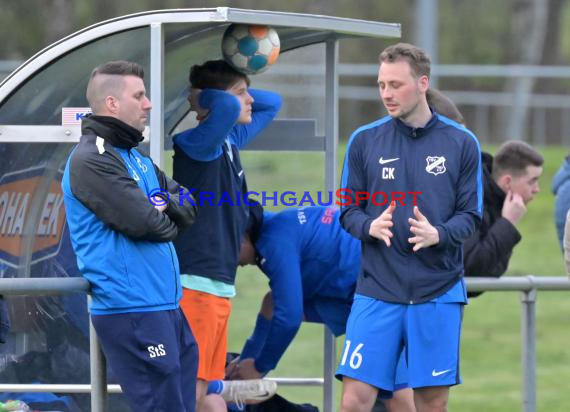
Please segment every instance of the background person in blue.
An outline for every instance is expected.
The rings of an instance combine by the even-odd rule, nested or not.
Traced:
[[[90,284],[93,302],[90,308],[91,318],[106,357],[133,411],[194,411],[198,347],[179,305],[181,294],[180,276],[176,253],[171,242],[182,228],[192,223],[196,208],[189,202],[179,204],[177,195],[179,186],[134,148],[144,139],[142,135],[151,105],[145,90],[143,68],[136,63],[117,61],[104,64],[93,70],[87,88],[87,99],[94,114],[82,120],[82,137],[68,159],[62,181],[67,222],[79,269]],[[158,188],[171,194],[161,206],[152,205],[148,198]]]
[[[567,214],[570,209],[570,155],[567,155],[564,159],[561,166],[552,179],[552,191],[555,196],[555,203],[554,212],[555,224],[557,235],[561,249],[563,248],[563,243],[564,231]]]
[[[303,321],[325,323],[336,336],[344,335],[360,266],[360,243],[340,226],[338,209],[321,207],[291,208],[276,213],[264,211],[259,203],[251,206],[248,229],[243,241],[240,256],[240,265],[256,264],[268,278],[271,291],[266,294],[252,334],[243,347],[239,360],[228,367],[229,379],[255,379],[263,376],[275,368],[295,336]],[[398,391],[392,400],[385,401],[389,410],[400,411],[414,410],[409,390]],[[405,366],[401,364],[399,386],[405,388]]]
[[[224,60],[213,60],[191,67],[189,79],[191,91],[189,98],[191,109],[197,113],[198,126],[174,136],[173,176],[175,180],[196,193],[196,197],[203,199],[200,193],[208,192],[214,195],[211,204],[201,203],[199,217],[194,225],[181,232],[175,243],[179,259],[182,276],[183,295],[181,305],[194,333],[199,349],[198,388],[198,410],[226,410],[225,401],[218,395],[205,396],[209,381],[224,379],[227,344],[227,328],[231,307],[231,299],[235,294],[235,279],[241,240],[247,224],[249,205],[241,198],[247,191],[247,185],[240,159],[239,150],[260,133],[276,116],[281,106],[281,98],[276,93],[249,88],[250,81],[246,74],[236,71]],[[262,393],[275,392],[275,384],[267,381]]]
[[[462,244],[476,229],[481,220],[482,210],[481,157],[478,142],[474,135],[462,126],[444,117],[432,113],[426,100],[426,93],[429,88],[430,60],[422,50],[412,45],[401,43],[387,48],[380,54],[378,80],[380,96],[389,115],[355,131],[349,140],[342,177],[341,186],[352,191],[352,203],[341,210],[341,224],[354,236],[362,241],[362,264],[353,304],[347,326],[345,345],[337,373],[344,378],[341,411],[370,411],[378,392],[393,392],[397,360],[403,348],[408,366],[408,383],[414,390],[414,402],[418,412],[447,410],[449,386],[460,383],[459,368],[460,332],[463,306],[467,300],[463,279]],[[372,193],[379,192],[401,192],[418,191],[417,203],[394,201],[389,207],[380,199],[361,197],[357,200],[355,192]]]

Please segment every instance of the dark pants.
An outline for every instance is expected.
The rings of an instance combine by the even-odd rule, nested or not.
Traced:
[[[167,311],[140,312],[106,315],[92,315],[92,320],[106,357],[133,411],[140,412],[195,412],[195,395],[198,354],[197,345],[181,309]]]

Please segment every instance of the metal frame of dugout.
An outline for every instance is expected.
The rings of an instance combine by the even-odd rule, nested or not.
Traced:
[[[216,8],[163,10],[140,13],[113,19],[83,29],[49,46],[35,55],[12,73],[0,85],[0,145],[6,143],[62,144],[64,156],[58,149],[60,163],[80,136],[80,125],[62,125],[61,115],[63,107],[87,107],[84,94],[91,69],[105,61],[122,59],[140,62],[150,75],[147,85],[153,105],[150,117],[150,125],[144,133],[150,143],[149,151],[155,163],[162,167],[164,151],[169,145],[170,134],[189,112],[185,101],[186,75],[190,62],[195,64],[208,59],[221,58],[220,41],[225,28],[231,23],[264,24],[273,26],[279,33],[282,53],[316,44],[325,44],[324,97],[324,136],[316,136],[313,120],[278,119],[246,149],[253,150],[319,151],[325,153],[325,191],[334,191],[337,185],[338,107],[338,40],[345,38],[400,38],[401,25],[317,15],[248,10],[221,7]],[[324,379],[277,379],[281,384],[324,385],[324,411],[333,411],[333,379],[335,359],[335,339],[325,327],[324,338]],[[92,411],[103,411],[106,390],[105,369],[93,329],[91,327],[91,375]],[[34,196],[33,201],[41,200]]]

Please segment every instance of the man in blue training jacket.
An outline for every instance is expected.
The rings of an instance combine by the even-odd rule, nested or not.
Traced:
[[[93,69],[87,88],[87,99],[94,115],[82,119],[82,136],[69,157],[62,180],[66,215],[73,247],[81,273],[90,283],[93,302],[90,308],[91,318],[106,357],[133,411],[142,412],[171,411],[194,412],[198,350],[191,331],[179,305],[182,292],[178,262],[172,241],[181,230],[193,222],[196,208],[189,202],[179,203],[179,185],[168,177],[149,159],[138,152],[135,147],[144,139],[142,134],[151,106],[144,87],[142,67],[135,63],[115,60]],[[165,197],[162,201],[149,199],[158,191]]]
[[[414,402],[418,412],[446,410],[450,386],[460,383],[459,366],[460,333],[463,305],[467,303],[466,290],[463,280],[462,244],[478,227],[482,214],[481,157],[478,141],[472,133],[462,126],[442,116],[432,113],[426,100],[426,93],[429,88],[430,60],[422,50],[412,45],[401,43],[386,48],[379,56],[378,91],[389,116],[356,129],[348,143],[341,185],[351,199],[341,210],[341,224],[362,244],[362,264],[347,328],[345,345],[337,373],[343,380],[341,411],[370,411],[379,391],[391,393],[394,389],[396,366],[403,349],[407,361],[409,386],[414,389]],[[411,192],[416,194],[414,198],[401,196]]]
[[[240,256],[240,265],[256,264],[268,278],[271,291],[266,294],[252,334],[243,347],[238,362],[234,362],[228,369],[230,379],[258,379],[274,369],[297,333],[302,321],[324,323],[337,336],[344,335],[360,267],[360,242],[348,233],[340,226],[338,209],[321,207],[291,208],[276,213],[264,211],[261,205],[256,204],[251,207],[248,228],[242,244]],[[413,411],[410,390],[397,391],[393,399],[383,401],[391,411]],[[399,366],[398,388],[406,388],[405,363]]]

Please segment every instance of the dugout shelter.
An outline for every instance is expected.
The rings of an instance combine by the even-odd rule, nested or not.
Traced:
[[[319,15],[288,13],[219,7],[215,8],[149,11],[108,20],[83,29],[43,49],[10,74],[0,85],[0,267],[0,277],[15,279],[14,288],[0,287],[0,293],[5,293],[8,310],[12,325],[6,344],[0,346],[0,390],[7,383],[89,384],[89,373],[82,373],[82,362],[89,364],[89,333],[85,294],[65,294],[61,296],[44,296],[47,291],[86,291],[86,284],[79,282],[69,285],[42,282],[43,278],[80,280],[66,227],[60,182],[67,157],[80,136],[81,116],[88,112],[85,90],[92,69],[103,62],[120,59],[138,62],[144,67],[147,92],[153,104],[144,144],[155,163],[169,171],[164,153],[171,148],[173,134],[192,124],[187,98],[188,67],[206,60],[221,58],[221,37],[230,23],[239,23],[271,25],[277,30],[281,43],[281,55],[277,63],[266,72],[251,78],[255,86],[278,91],[284,98],[283,108],[277,119],[246,149],[264,151],[316,151],[324,154],[324,191],[334,191],[337,186],[338,111],[339,93],[338,78],[339,40],[350,38],[400,38],[400,25]],[[324,379],[283,379],[281,383],[324,385],[324,411],[333,411],[332,381],[335,364],[334,338],[328,330],[324,333]],[[103,393],[88,388],[82,392],[92,391],[91,411],[104,411]],[[29,369],[22,371],[13,365],[16,358],[29,360]],[[18,280],[37,279],[18,289]],[[67,369],[52,366],[66,361],[71,362]],[[99,370],[91,374],[91,381],[102,378]],[[81,407],[84,400],[78,395],[72,399]],[[91,351],[97,341],[91,339]],[[24,293],[30,296],[11,296]]]

